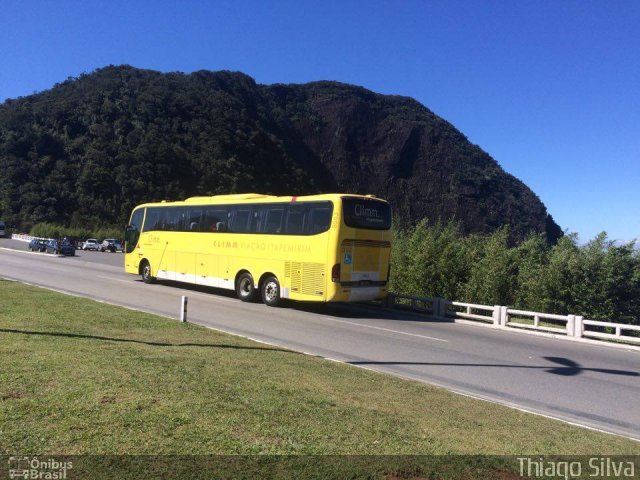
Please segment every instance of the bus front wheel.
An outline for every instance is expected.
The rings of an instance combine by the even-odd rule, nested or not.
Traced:
[[[156,278],[152,276],[151,272],[151,268],[149,262],[145,260],[144,260],[141,265],[140,267],[140,271],[142,279],[144,283],[150,284],[155,282]]]
[[[261,294],[262,300],[265,305],[274,307],[279,305],[281,300],[280,295],[280,288],[278,280],[275,276],[269,276],[265,278],[261,285]]]
[[[248,272],[244,272],[237,278],[236,283],[236,291],[237,297],[241,300],[245,302],[250,302],[255,300],[256,292],[254,285],[253,277]]]

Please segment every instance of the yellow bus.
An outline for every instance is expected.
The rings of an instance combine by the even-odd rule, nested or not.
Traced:
[[[140,276],[146,284],[162,279],[234,290],[242,301],[262,300],[266,305],[276,306],[284,299],[327,302],[350,302],[383,299],[388,294],[392,215],[389,203],[371,195],[331,194],[280,197],[257,194],[239,194],[189,198],[183,201],[152,203],[136,206],[126,230],[125,253],[125,271]]]

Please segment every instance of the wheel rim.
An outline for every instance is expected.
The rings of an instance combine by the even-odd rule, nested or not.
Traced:
[[[146,280],[147,279],[150,277],[150,267],[148,264],[144,266],[143,272],[143,276]]]
[[[242,296],[247,296],[251,294],[252,290],[252,285],[250,279],[245,277],[246,278],[241,279],[240,284],[240,292]]]
[[[264,295],[265,295],[265,299],[267,302],[271,302],[277,299],[278,297],[278,286],[276,282],[274,281],[270,281],[265,284]]]

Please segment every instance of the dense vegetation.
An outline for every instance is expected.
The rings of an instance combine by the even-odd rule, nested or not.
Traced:
[[[163,199],[182,199],[189,196],[255,191],[263,193],[302,195],[324,191],[371,193],[391,200],[397,218],[403,225],[413,225],[421,219],[459,219],[464,232],[492,232],[507,224],[514,239],[523,239],[533,230],[553,242],[562,234],[536,195],[520,181],[503,171],[489,155],[467,141],[454,127],[411,98],[375,94],[363,88],[332,82],[318,82],[302,85],[259,85],[245,74],[228,72],[162,73],[125,66],[109,67],[60,83],[50,90],[0,104],[0,218],[24,231],[43,221],[84,229],[124,226],[134,204]]]
[[[72,237],[78,240],[93,238],[101,240],[107,238],[124,239],[124,228],[113,228],[103,227],[91,229],[80,227],[67,227],[52,223],[42,222],[33,226],[30,232],[30,235],[41,238],[55,238]]]
[[[507,229],[503,228],[490,235],[463,235],[459,226],[454,223],[430,225],[423,220],[416,227],[396,232],[392,254],[391,291],[491,305],[507,305],[540,312],[583,315],[587,318],[640,325],[640,251],[635,249],[634,243],[619,245],[607,239],[606,233],[602,233],[585,245],[579,246],[575,235],[566,235],[551,247],[541,235],[533,235],[517,245],[511,247]]]

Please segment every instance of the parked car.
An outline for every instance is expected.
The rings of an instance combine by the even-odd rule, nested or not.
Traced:
[[[67,241],[72,244],[72,246],[76,249],[82,249],[82,243],[78,237],[69,236],[65,236],[67,237],[64,237],[63,241]]]
[[[67,241],[62,241],[53,239],[46,243],[46,253],[59,254],[73,256],[75,255],[75,247],[71,243]]]
[[[72,240],[63,240],[60,244],[60,254],[61,252],[64,256],[65,255],[75,256],[76,246],[74,241]]]
[[[30,242],[28,247],[30,251],[46,252],[46,245],[47,241],[43,239],[32,239]]]
[[[92,250],[99,251],[101,246],[101,244],[95,239],[87,239],[83,244],[82,250]]]
[[[107,251],[112,252],[112,253],[118,251],[116,250],[121,250],[120,242],[116,239],[104,239],[101,245],[100,246],[100,251],[103,252]]]

